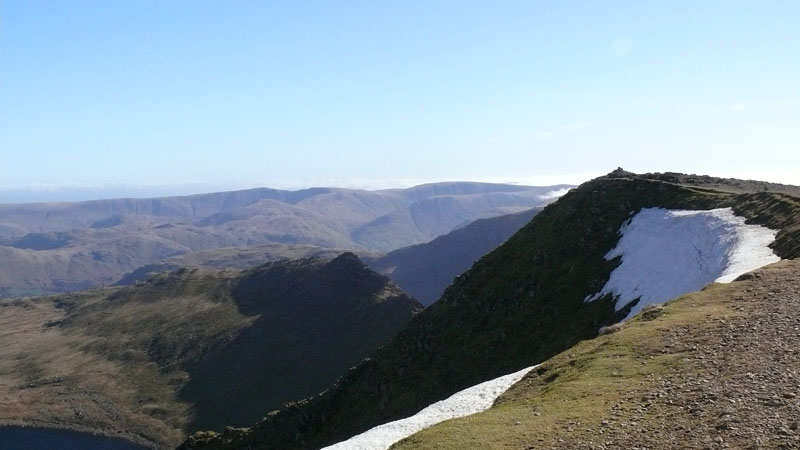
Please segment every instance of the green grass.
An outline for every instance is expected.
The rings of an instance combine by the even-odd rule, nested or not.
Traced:
[[[497,449],[519,449],[541,442],[554,442],[567,435],[576,442],[587,442],[598,437],[602,420],[611,416],[612,407],[626,407],[623,399],[629,392],[648,386],[657,378],[684,365],[686,355],[679,349],[665,346],[664,332],[682,327],[710,327],[708,317],[728,317],[739,313],[726,306],[726,300],[736,286],[714,285],[707,290],[680,298],[667,304],[659,317],[651,321],[645,321],[638,317],[630,321],[618,332],[585,341],[545,362],[501,396],[490,410],[464,418],[447,421],[415,434],[393,446],[392,450],[462,450],[466,448]]]
[[[245,271],[180,270],[146,279],[131,286],[0,302],[0,423],[69,428],[125,437],[171,449],[199,426],[221,429],[233,421],[247,423],[257,420],[280,403],[313,394],[326,387],[408,321],[420,306],[382,276],[368,270],[353,254],[330,261],[310,260],[274,263]],[[291,370],[277,371],[280,364]]]
[[[243,442],[261,448],[309,450],[343,440],[379,424],[405,417],[464,388],[543,361],[596,336],[598,328],[625,317],[627,310],[616,311],[610,295],[587,304],[583,298],[600,290],[620,260],[606,261],[604,255],[618,243],[620,226],[639,210],[652,207],[695,210],[731,207],[751,221],[781,228],[774,250],[783,258],[800,258],[800,214],[795,197],[773,193],[738,194],[694,186],[686,186],[647,176],[613,176],[589,181],[548,206],[508,241],[476,262],[447,289],[441,299],[424,310],[398,336],[320,396],[289,406],[258,424]],[[634,357],[623,353],[614,357],[622,363]]]

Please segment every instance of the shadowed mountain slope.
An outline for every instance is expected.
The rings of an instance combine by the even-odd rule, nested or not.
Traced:
[[[529,221],[541,208],[537,207],[522,212],[484,219],[479,219],[429,242],[396,250],[380,256],[364,255],[360,258],[372,269],[387,276],[402,289],[427,306],[438,299],[454,278],[469,268],[473,262],[502,243]],[[126,285],[155,274],[187,267],[219,269],[228,268],[245,268],[286,258],[297,259],[312,256],[330,260],[344,251],[306,245],[266,244],[247,247],[236,247],[194,252],[175,256],[160,262],[143,266],[126,274],[115,284]]]
[[[800,260],[778,262],[745,275],[731,284],[717,284],[648,310],[628,322],[618,332],[585,341],[545,362],[500,397],[492,408],[480,414],[438,425],[411,436],[391,448],[401,450],[482,448],[486,449],[529,448],[567,449],[624,448],[672,449],[679,448],[794,448],[800,446],[797,421],[800,414],[797,379],[800,374],[800,336],[797,332],[800,319]]]
[[[396,250],[379,257],[363,257],[365,263],[372,269],[389,277],[399,286],[426,306],[437,300],[456,277],[469,268],[475,261],[501,244],[531,220],[542,208],[534,208],[522,212],[484,219],[480,219],[424,244],[420,244]]]
[[[413,414],[425,406],[469,386],[533,365],[596,335],[598,328],[625,316],[626,310],[617,311],[610,295],[593,302],[583,301],[603,287],[620,258],[607,261],[603,256],[617,244],[620,226],[642,208],[703,209],[729,207],[752,222],[780,230],[772,246],[776,254],[784,259],[800,257],[800,199],[784,194],[767,192],[738,194],[662,181],[659,175],[635,175],[619,170],[575,188],[533,218],[529,224],[494,251],[479,260],[447,289],[441,299],[416,316],[396,337],[320,395],[282,408],[247,432],[232,432],[218,437],[192,436],[181,448],[237,449],[311,449],[337,442],[379,424]]]
[[[272,263],[252,270],[237,282],[231,293],[241,314],[258,317],[250,326],[228,343],[203,356],[201,361],[190,367],[191,379],[180,393],[194,405],[197,417],[189,428],[219,428],[224,425],[242,426],[253,422],[285,402],[302,398],[325,389],[334,379],[374,350],[377,344],[387,341],[419,309],[419,305],[385,277],[371,271],[352,253],[346,253],[326,263],[309,264],[307,260]]]
[[[157,275],[129,286],[30,299],[0,301],[0,424],[18,424],[79,429],[154,443],[162,448],[173,446],[197,426],[218,429],[230,424],[254,422],[287,401],[312,395],[327,386],[402,328],[422,306],[385,277],[369,270],[355,255],[346,253],[330,261],[311,259],[270,263],[246,271],[187,269]]]
[[[464,223],[483,217],[489,217],[506,214],[509,209],[518,211],[549,203],[552,199],[544,199],[541,192],[521,191],[522,192],[478,194],[457,196],[439,196],[417,201],[409,207],[380,217],[354,230],[351,235],[355,242],[360,243],[369,248],[385,251],[407,246],[408,239],[404,237],[408,230],[414,230],[417,234],[416,242],[426,242],[435,237],[446,233]]]

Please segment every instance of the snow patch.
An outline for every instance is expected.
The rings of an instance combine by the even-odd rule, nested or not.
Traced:
[[[730,207],[704,211],[667,210],[660,208],[648,208],[642,210],[621,227],[620,231],[622,235],[616,247],[604,256],[608,261],[620,255],[622,263],[612,272],[608,281],[601,291],[585,299],[590,302],[609,294],[614,295],[617,311],[638,298],[641,298],[625,319],[632,317],[648,304],[661,303],[689,292],[697,291],[712,282],[729,282],[742,274],[780,260],[768,246],[775,238],[778,232],[758,225],[747,225],[744,218],[734,215]]]
[[[532,366],[513,373],[484,382],[456,393],[448,398],[430,405],[413,416],[378,426],[342,442],[326,447],[320,450],[382,450],[387,449],[393,444],[417,432],[446,420],[470,415],[489,409],[499,396],[536,366]]]

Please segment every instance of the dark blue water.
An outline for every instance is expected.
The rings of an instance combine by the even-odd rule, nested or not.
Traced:
[[[5,450],[137,450],[145,450],[149,448],[120,439],[98,436],[88,433],[54,429],[19,427],[0,427],[0,449]]]

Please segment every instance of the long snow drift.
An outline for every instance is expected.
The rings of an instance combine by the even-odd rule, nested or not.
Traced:
[[[621,264],[612,272],[608,281],[600,292],[585,299],[590,302],[611,293],[616,300],[617,311],[640,297],[626,318],[632,317],[648,304],[660,303],[690,292],[699,290],[711,282],[729,282],[742,274],[780,260],[768,246],[775,239],[776,231],[757,225],[746,225],[744,218],[734,215],[730,207],[704,211],[667,210],[660,208],[643,209],[619,229],[622,235],[616,247],[604,257],[608,260],[621,256]]]
[[[513,373],[484,382],[456,393],[448,398],[430,405],[413,416],[378,426],[342,442],[326,447],[321,450],[382,450],[387,449],[393,444],[417,432],[448,419],[461,417],[477,413],[490,408],[496,399],[510,387],[536,366],[532,366]]]

